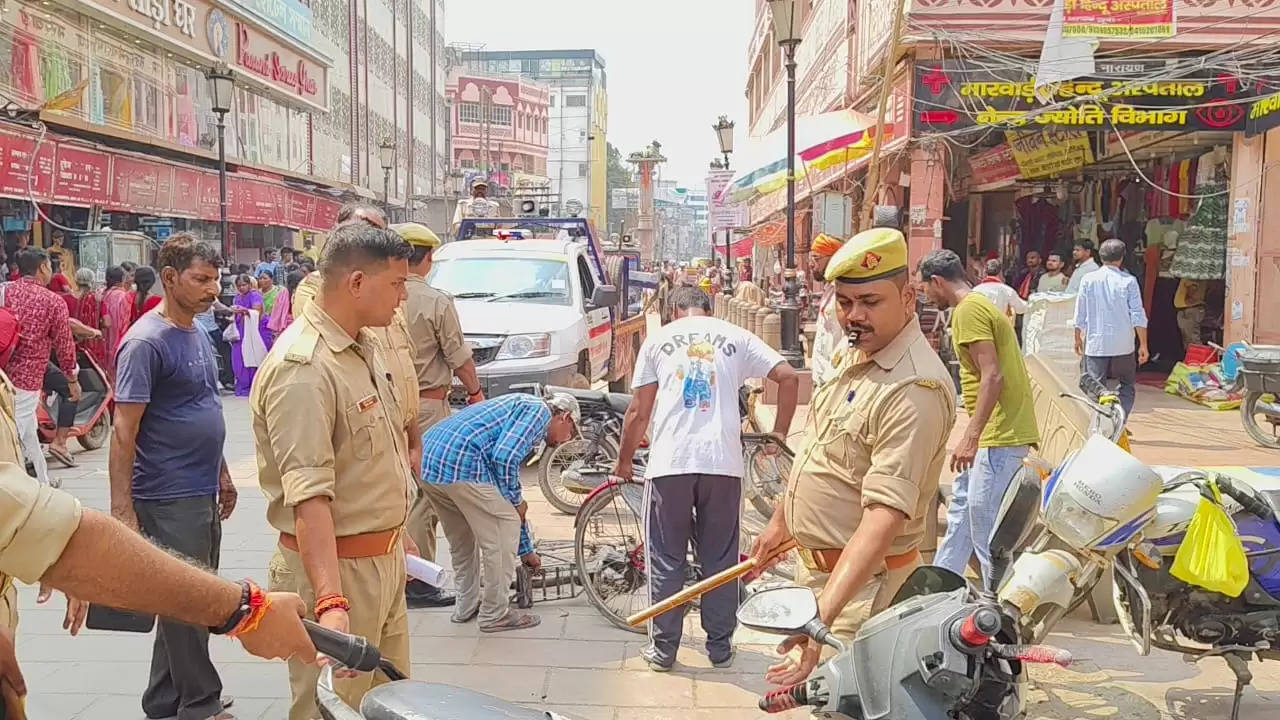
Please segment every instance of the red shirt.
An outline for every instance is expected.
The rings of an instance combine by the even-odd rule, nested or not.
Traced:
[[[25,276],[5,287],[3,305],[15,314],[19,322],[20,338],[5,370],[16,388],[29,391],[38,391],[42,389],[45,372],[52,352],[56,354],[58,366],[68,378],[76,378],[77,366],[74,344],[69,326],[67,305],[61,297],[41,285],[32,277]]]

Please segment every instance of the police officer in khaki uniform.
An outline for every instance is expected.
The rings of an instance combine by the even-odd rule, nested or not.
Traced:
[[[406,287],[407,298],[403,308],[412,342],[412,356],[416,374],[414,390],[419,402],[417,425],[419,433],[424,433],[450,414],[449,398],[453,377],[457,377],[467,395],[468,405],[485,400],[470,349],[465,340],[451,295],[430,286],[426,279],[431,269],[433,251],[442,244],[438,236],[428,228],[418,223],[402,223],[390,227],[413,247]],[[420,488],[405,528],[425,558],[434,562],[439,519],[431,501]],[[455,604],[455,596],[416,580],[411,580],[405,585],[409,607],[440,607]]]
[[[0,371],[0,462],[12,463],[22,467],[24,462],[16,426],[14,405],[16,392],[7,375]],[[18,616],[17,593],[11,576],[0,572],[0,624],[8,627],[10,631],[16,631]]]
[[[267,519],[280,533],[279,547],[294,586],[321,625],[364,636],[400,668],[409,665],[409,635],[403,588],[405,565],[402,534],[411,499],[412,474],[408,464],[401,398],[380,341],[366,328],[390,325],[404,296],[409,248],[395,233],[352,221],[333,230],[322,257],[322,289],[282,335],[258,371],[250,401],[258,458],[259,482],[268,501]],[[292,720],[311,720],[316,717],[315,686],[319,670],[291,660]],[[353,707],[381,676],[368,674],[337,680],[338,694]]]
[[[918,549],[937,488],[955,411],[954,393],[948,372],[923,335],[916,318],[916,290],[907,273],[907,246],[903,234],[894,228],[875,228],[855,235],[830,260],[825,279],[835,282],[840,321],[848,337],[847,347],[835,354],[834,376],[818,390],[811,404],[803,445],[796,458],[785,495],[751,553],[762,561],[791,537],[798,543],[802,566],[796,580],[818,593],[821,619],[842,639],[849,642],[866,619],[886,606],[908,575],[922,562]],[[815,642],[792,639],[783,645],[800,653],[768,670],[767,679],[780,685],[803,681],[817,665],[821,648]]]

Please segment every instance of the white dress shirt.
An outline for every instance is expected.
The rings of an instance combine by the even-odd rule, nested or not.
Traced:
[[[1071,293],[1078,293],[1084,277],[1100,268],[1099,264],[1091,257],[1076,267],[1069,280],[1067,287],[1066,292]]]
[[[1026,304],[1018,294],[1016,290],[1003,282],[989,281],[984,281],[973,287],[973,291],[987,297],[1001,313],[1008,317],[1012,318],[1014,314],[1024,314],[1027,308]]]
[[[1077,298],[1073,325],[1082,331],[1085,339],[1084,355],[1095,357],[1113,357],[1131,354],[1135,348],[1135,328],[1147,328],[1147,318],[1142,303],[1140,288],[1135,277],[1123,270],[1107,265],[1082,280]]]

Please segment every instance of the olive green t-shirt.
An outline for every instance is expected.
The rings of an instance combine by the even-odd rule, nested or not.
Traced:
[[[999,311],[991,301],[979,293],[971,292],[955,307],[951,320],[953,341],[960,364],[960,375],[964,404],[970,416],[976,409],[980,382],[979,369],[964,347],[973,343],[988,341],[994,343],[1003,381],[1000,396],[979,441],[979,447],[1005,447],[1038,444],[1039,438],[1028,376],[1014,329],[1007,317]]]

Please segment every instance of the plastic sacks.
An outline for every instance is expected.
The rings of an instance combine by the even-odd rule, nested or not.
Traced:
[[[1170,568],[1170,574],[1181,581],[1232,597],[1238,597],[1247,585],[1250,575],[1247,557],[1233,522],[1221,505],[1221,497],[1216,481],[1209,484],[1215,499],[1202,498]]]

